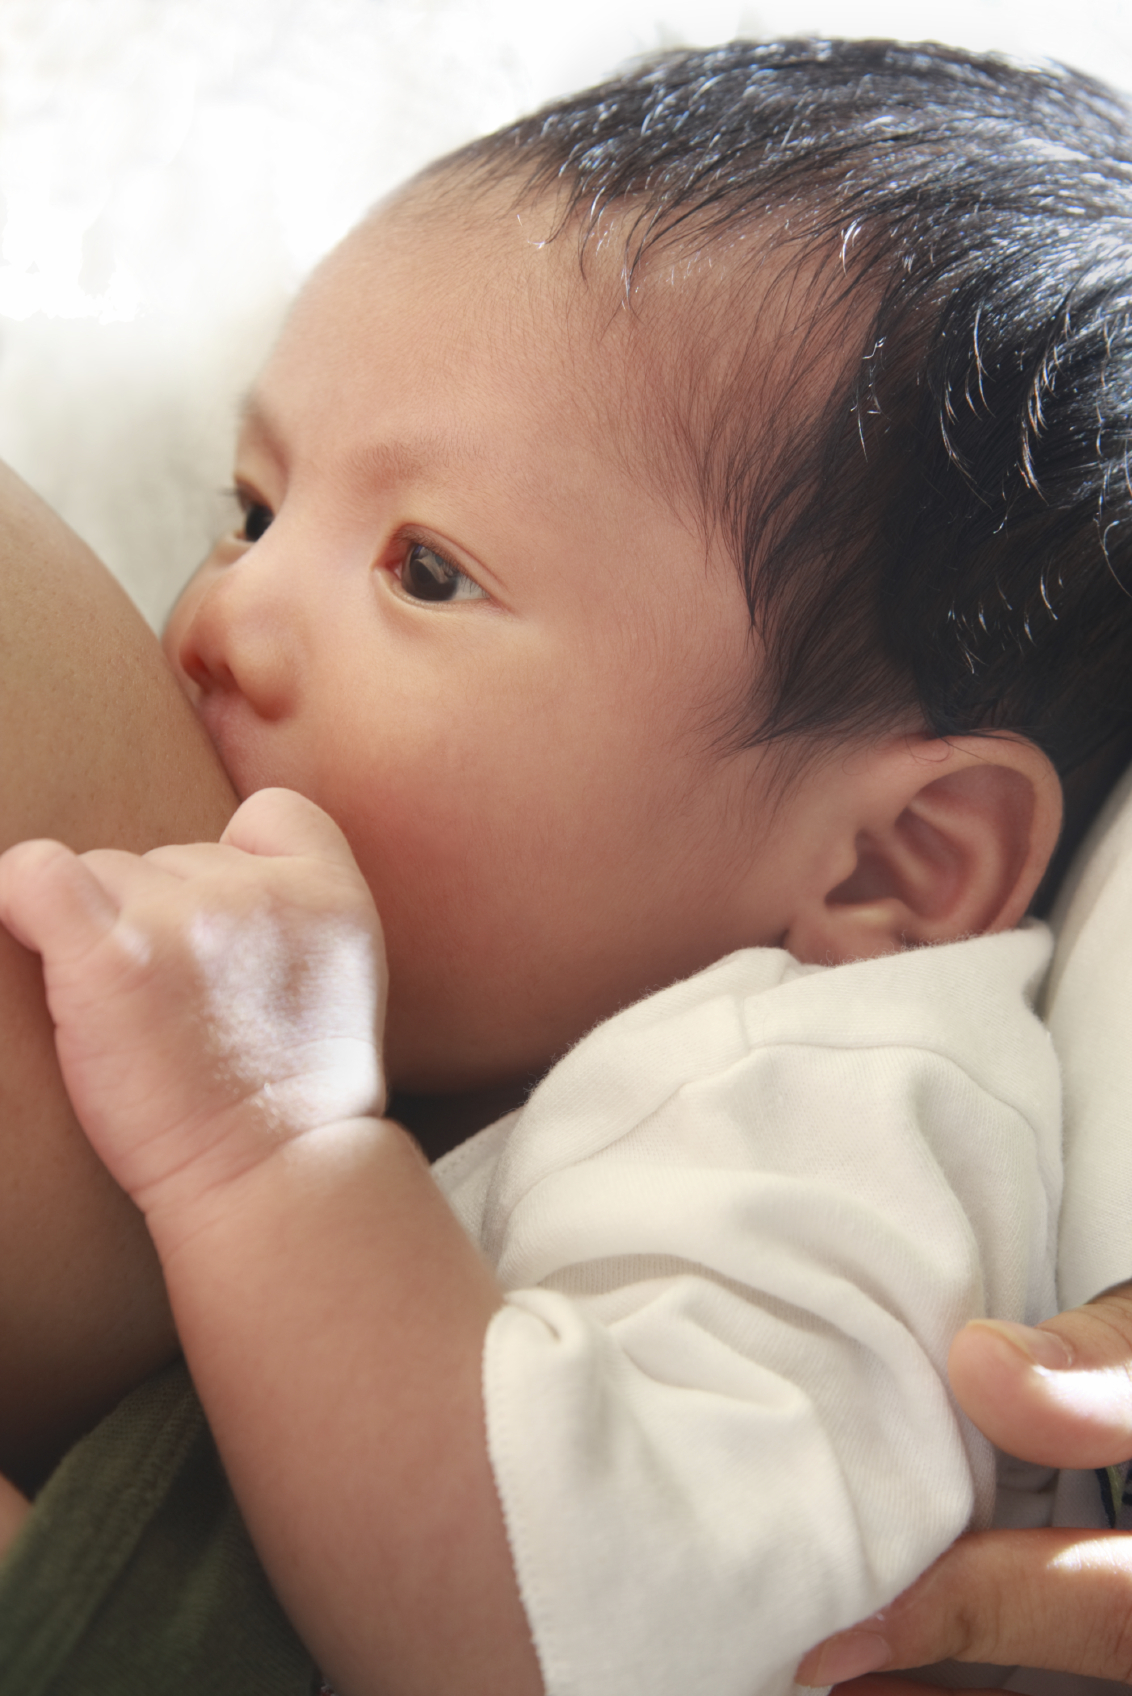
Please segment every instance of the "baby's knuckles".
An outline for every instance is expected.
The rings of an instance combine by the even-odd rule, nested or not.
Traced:
[[[42,952],[61,1062],[73,1102],[96,1149],[118,1181],[148,1214],[192,1207],[298,1134],[334,1121],[378,1114],[383,1102],[378,1040],[384,997],[384,960],[377,914],[340,833],[308,804],[281,797],[252,811],[269,819],[272,835],[253,852],[228,844],[159,849],[141,858],[108,850],[77,858],[56,844],[27,846],[0,869],[0,901],[26,943]],[[283,853],[288,836],[314,852]]]
[[[61,1065],[74,1106],[96,1150],[114,1176],[149,1216],[187,1216],[286,1142],[311,1130],[380,1113],[384,1098],[379,1045],[386,982],[381,930],[371,898],[339,829],[312,804],[283,790],[254,795],[236,814],[222,843],[160,848],[143,857],[109,850],[77,856],[57,842],[22,844],[0,858],[0,915],[23,943],[41,954]]]
[[[164,898],[122,910],[122,948],[137,960],[134,990],[121,1000],[129,1060],[138,1080],[129,1112],[120,1081],[112,1093],[113,1127],[107,1130],[119,1150],[128,1133],[134,1138],[133,1156],[111,1167],[147,1213],[194,1205],[296,1136],[331,1122],[377,1113],[383,1096],[376,1042],[380,980],[379,949],[364,904],[343,902],[319,866],[215,850],[214,857],[194,848],[193,858],[205,862],[187,882],[172,877]]]

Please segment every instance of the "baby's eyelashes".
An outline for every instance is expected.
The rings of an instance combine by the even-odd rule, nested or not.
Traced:
[[[404,559],[395,574],[403,593],[412,600],[435,603],[487,599],[486,592],[471,578],[455,566],[434,548],[422,542],[412,542],[408,544]]]
[[[274,513],[265,503],[240,495],[240,501],[243,512],[243,520],[239,530],[240,538],[253,544],[260,539],[273,522]]]
[[[239,540],[252,544],[259,540],[269,527],[275,516],[273,509],[265,502],[247,485],[238,482],[226,491],[227,495],[239,505],[241,516],[235,525],[234,533]]]
[[[388,568],[395,583],[404,597],[419,603],[447,603],[489,600],[488,594],[475,580],[437,549],[424,541],[402,538],[396,546],[400,557]],[[237,540],[251,545],[257,543],[271,526],[276,515],[270,506],[246,487],[237,486],[232,492],[238,501],[242,515],[236,527]]]

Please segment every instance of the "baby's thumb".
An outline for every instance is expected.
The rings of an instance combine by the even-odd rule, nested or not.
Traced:
[[[311,801],[294,791],[282,788],[265,788],[254,793],[244,801],[231,818],[220,840],[247,853],[265,857],[304,856],[335,861],[353,859],[344,835],[328,814]]]
[[[981,1431],[1009,1453],[1036,1463],[1071,1468],[1090,1468],[1119,1464],[1132,1455],[1132,1285],[1125,1284],[1036,1328],[996,1321],[975,1321],[957,1335],[949,1359],[949,1376],[958,1401]]]

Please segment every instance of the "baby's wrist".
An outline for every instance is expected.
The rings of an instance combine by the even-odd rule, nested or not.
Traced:
[[[146,1193],[132,1197],[141,1209],[168,1276],[169,1264],[188,1244],[203,1244],[213,1232],[224,1232],[233,1220],[244,1229],[270,1216],[285,1199],[289,1206],[305,1185],[335,1183],[346,1172],[357,1168],[391,1132],[404,1133],[374,1113],[317,1124],[289,1122],[275,1118],[257,1103],[235,1110],[222,1138],[195,1162],[171,1173]]]
[[[362,1117],[312,1128],[278,1145],[239,1174],[232,1172],[214,1187],[184,1195],[168,1190],[145,1216],[164,1272],[181,1343],[195,1373],[201,1350],[226,1349],[231,1336],[248,1330],[256,1311],[267,1329],[279,1322],[283,1288],[298,1281],[307,1298],[314,1292],[299,1267],[318,1268],[315,1285],[343,1261],[374,1258],[402,1267],[408,1241],[414,1255],[420,1251],[419,1208],[435,1212],[439,1194],[420,1148],[405,1130],[390,1120]]]

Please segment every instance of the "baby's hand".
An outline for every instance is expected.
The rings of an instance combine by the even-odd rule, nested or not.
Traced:
[[[0,856],[0,918],[25,946],[41,953],[62,1071],[78,1116],[101,1159],[147,1215],[190,1208],[297,1137],[332,1123],[381,1113],[384,1093],[379,1045],[387,975],[375,906],[340,830],[318,807],[288,790],[264,790],[250,797],[234,815],[219,844],[159,848],[141,857],[109,849],[77,856],[56,842],[26,842]]]

